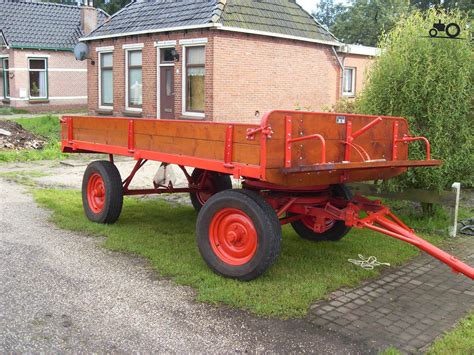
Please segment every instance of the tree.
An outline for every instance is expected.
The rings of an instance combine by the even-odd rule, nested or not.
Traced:
[[[94,0],[94,5],[95,7],[103,9],[105,11],[110,15],[112,15],[127,5],[132,0],[111,0],[107,1],[103,0]]]
[[[360,44],[370,46],[376,46],[380,35],[385,31],[389,31],[400,17],[409,13],[410,9],[409,0],[353,0],[352,4],[339,13],[330,29],[333,34],[343,42],[348,43]]]
[[[474,186],[474,116],[473,112],[474,100],[474,74],[473,45],[470,41],[470,34],[467,25],[467,18],[458,11],[438,14],[433,9],[423,13],[417,10],[411,15],[401,19],[390,33],[382,36],[380,44],[383,52],[374,64],[369,74],[368,81],[357,103],[357,110],[361,113],[381,115],[400,116],[408,119],[411,132],[417,136],[425,136],[431,141],[432,158],[445,160],[441,167],[411,169],[405,174],[386,183],[393,188],[420,188],[438,190],[448,188],[453,182],[458,181],[470,186]],[[455,40],[428,37],[428,31],[439,19],[444,23],[457,23],[462,29],[460,36]],[[410,159],[425,159],[425,151],[422,143],[410,143]]]
[[[466,12],[473,11],[474,7],[472,1],[473,0],[445,0],[443,1],[439,0],[435,1],[427,0],[410,0],[411,5],[416,8],[422,10],[427,10],[431,8],[437,8],[447,10],[452,10],[457,9]]]
[[[316,11],[312,13],[316,20],[328,29],[332,27],[337,17],[344,9],[343,5],[338,4],[334,4],[334,0],[321,0]]]

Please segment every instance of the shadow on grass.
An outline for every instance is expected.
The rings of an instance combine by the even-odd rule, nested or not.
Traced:
[[[251,282],[241,282],[220,277],[210,271],[200,256],[195,241],[195,227],[196,213],[191,207],[171,205],[167,202],[149,199],[126,198],[121,218],[115,225],[100,225],[89,222],[83,214],[80,192],[56,190],[35,190],[34,195],[37,202],[53,211],[52,221],[62,228],[107,237],[105,245],[108,249],[136,254],[147,258],[161,275],[173,278],[177,283],[192,286],[197,290],[197,300],[214,304],[222,303],[249,311],[259,315],[279,317],[283,318],[304,316],[310,304],[316,300],[323,298],[330,292],[343,286],[353,286],[366,279],[376,276],[383,269],[366,270],[349,263],[347,258],[357,258],[358,253],[367,256],[374,255],[381,261],[399,265],[419,253],[415,248],[405,243],[367,231],[354,229],[349,235],[339,242],[315,243],[300,239],[289,226],[283,227],[283,242],[281,255],[276,264],[263,276]]]

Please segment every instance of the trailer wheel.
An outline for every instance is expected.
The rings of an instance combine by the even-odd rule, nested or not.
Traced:
[[[123,201],[123,192],[122,183],[119,171],[114,164],[108,161],[95,161],[88,165],[83,177],[82,188],[82,198],[84,211],[88,219],[94,222],[106,224],[113,224],[119,217],[122,209]]]
[[[194,184],[198,185],[202,185],[205,189],[205,191],[193,192],[190,193],[190,198],[193,206],[198,213],[203,206],[211,196],[217,193],[225,190],[232,189],[232,183],[229,175],[227,175],[200,169],[194,169],[191,175]]]
[[[313,226],[315,221],[313,217],[309,216],[305,216],[301,219],[290,223],[295,231],[301,238],[317,242],[322,241],[339,241],[350,231],[351,227],[346,226],[344,221],[332,220],[327,220],[327,225],[329,229],[322,233],[317,233],[313,231]],[[332,188],[333,195],[336,197],[341,197],[347,200],[351,200],[352,195],[349,189],[344,185],[340,184],[338,185],[333,185]],[[293,214],[289,214],[291,217]]]
[[[211,269],[218,274],[244,281],[248,281],[256,278],[265,272],[276,260],[279,254],[281,246],[281,227],[275,212],[258,194],[244,192],[237,190],[227,190],[218,193],[210,198],[199,213],[196,226],[197,242],[199,250],[203,258]]]

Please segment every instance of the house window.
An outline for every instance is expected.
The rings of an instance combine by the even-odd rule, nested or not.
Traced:
[[[1,58],[0,61],[1,68],[0,69],[0,77],[2,88],[2,96],[5,98],[9,98],[10,96],[9,69],[9,62],[8,58]]]
[[[185,87],[186,113],[197,113],[202,115],[204,113],[205,103],[205,47],[203,46],[186,47],[186,60]]]
[[[343,78],[343,95],[346,96],[354,96],[355,94],[355,81],[356,69],[347,67],[345,69],[344,67]]]
[[[160,52],[160,62],[161,64],[165,64],[174,63],[175,59],[173,55],[173,53],[175,50],[175,48],[162,48]]]
[[[99,81],[100,93],[100,107],[113,107],[113,52],[103,52],[99,53],[100,69]]]
[[[129,50],[127,53],[127,57],[128,69],[127,67],[128,102],[127,104],[128,108],[133,108],[141,110],[142,106],[142,50]]]
[[[46,99],[48,96],[48,89],[47,66],[47,59],[43,58],[31,58],[28,60],[29,70],[29,94],[30,98],[37,99]]]

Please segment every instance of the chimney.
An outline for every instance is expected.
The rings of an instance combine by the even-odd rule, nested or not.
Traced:
[[[93,31],[97,27],[98,21],[97,14],[97,10],[93,6],[93,0],[84,0],[83,4],[80,10],[81,24],[81,28],[84,34],[87,35]]]

